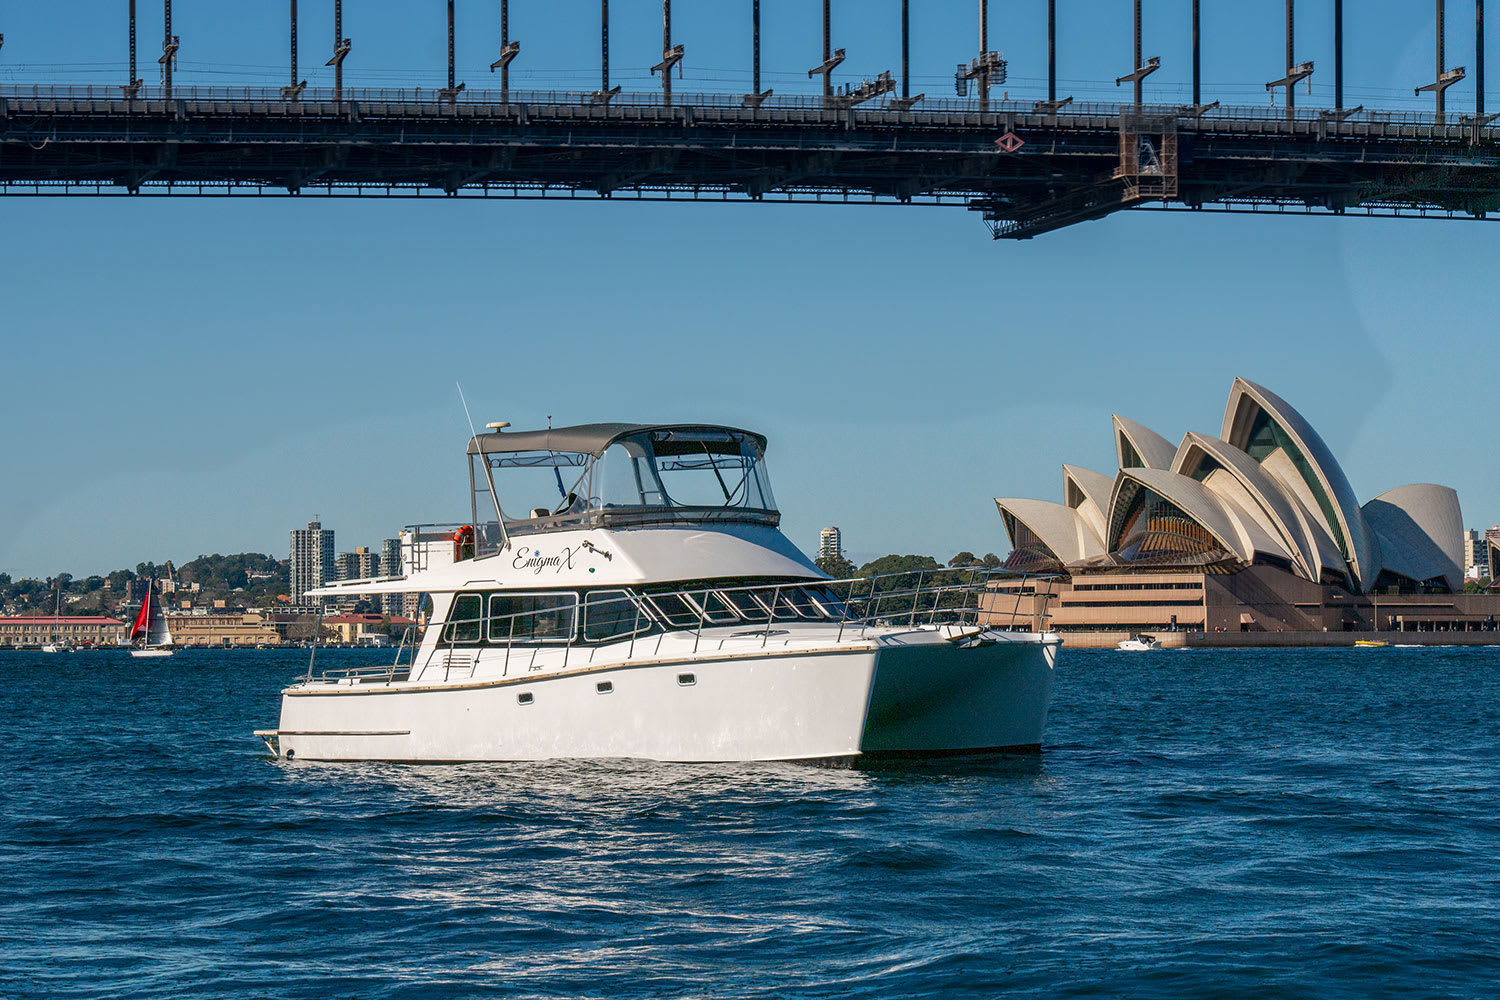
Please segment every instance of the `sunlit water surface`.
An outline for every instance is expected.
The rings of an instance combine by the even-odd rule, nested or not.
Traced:
[[[1332,997],[1493,995],[1500,973],[1500,798],[1496,786],[1500,649],[1065,653],[1043,756],[837,770],[791,765],[681,766],[624,762],[443,766],[285,764],[271,761],[249,731],[276,723],[278,690],[303,667],[302,653],[185,651],[169,661],[138,662],[119,654],[0,654],[0,997],[754,997],[969,996]],[[319,665],[360,664],[390,653],[328,653]]]

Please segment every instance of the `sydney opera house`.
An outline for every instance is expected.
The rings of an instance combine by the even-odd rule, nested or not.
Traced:
[[[1055,575],[1048,583],[1005,584],[1006,599],[1060,631],[1088,633],[1197,632],[1493,631],[1500,611],[1500,595],[1463,594],[1462,519],[1457,495],[1451,488],[1428,484],[1397,486],[1362,504],[1324,441],[1306,419],[1277,394],[1244,379],[1234,380],[1218,437],[1188,432],[1177,445],[1140,424],[1115,416],[1113,429],[1118,468],[1112,475],[1068,465],[1063,466],[1062,503],[1008,498],[996,500],[1011,542],[1009,569]]]

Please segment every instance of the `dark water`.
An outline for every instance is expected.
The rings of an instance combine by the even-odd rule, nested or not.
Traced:
[[[844,997],[849,996],[1462,997],[1494,995],[1500,975],[1500,821],[1496,743],[1500,722],[1500,649],[1066,653],[1044,757],[839,771],[796,766],[671,766],[613,762],[422,767],[272,763],[249,730],[275,724],[278,688],[301,668],[303,654],[187,652],[161,663],[103,655],[0,654],[0,997]]]

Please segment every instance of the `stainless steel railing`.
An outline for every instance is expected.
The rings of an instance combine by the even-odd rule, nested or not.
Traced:
[[[503,649],[502,676],[509,676],[512,666],[532,671],[544,654],[559,655],[563,669],[578,657],[592,663],[597,652],[627,644],[625,660],[635,659],[640,643],[651,642],[651,656],[658,656],[669,636],[692,637],[692,652],[699,652],[708,634],[722,646],[730,639],[759,639],[762,649],[789,631],[775,626],[796,623],[835,626],[834,642],[867,638],[872,630],[953,626],[1015,631],[1019,623],[1029,630],[1036,620],[1030,612],[1023,614],[1019,597],[1007,611],[1009,593],[995,586],[1001,580],[1017,584],[1017,593],[1055,575],[966,567],[925,569],[838,580],[808,580],[739,585],[720,583],[681,589],[611,588],[582,594],[566,591],[535,592],[572,599],[546,607],[493,616],[482,604],[481,613],[405,629],[393,663],[384,667],[325,670],[317,678],[317,682],[402,680],[427,671],[440,655],[444,680],[452,680],[455,669],[473,676],[482,650]],[[602,633],[591,636],[591,609],[610,606]],[[438,629],[434,642],[423,641],[428,629]]]

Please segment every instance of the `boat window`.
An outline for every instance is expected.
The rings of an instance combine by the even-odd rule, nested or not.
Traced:
[[[766,621],[768,616],[768,605],[757,598],[756,592],[745,590],[726,590],[718,593],[733,607],[740,617],[748,621]],[[769,600],[769,592],[767,592],[767,600]]]
[[[700,620],[698,611],[689,604],[680,594],[674,593],[649,595],[650,602],[667,622],[674,627],[696,627]]]
[[[815,587],[806,589],[825,616],[831,619],[838,620],[848,619],[849,615],[848,609],[844,602],[840,599],[828,587]]]
[[[525,594],[499,593],[490,596],[488,637],[491,642],[570,642],[575,636],[578,605],[578,596],[572,593],[547,593]]]
[[[609,509],[632,508],[721,508],[769,511],[776,509],[758,437],[741,432],[711,428],[675,428],[644,432],[621,439],[610,446],[595,467],[589,505]]]
[[[732,623],[740,620],[736,610],[717,591],[704,591],[702,592],[689,592],[685,596],[689,603],[710,623]]]
[[[481,640],[483,632],[483,597],[478,594],[462,594],[455,597],[443,635],[444,641],[450,643],[473,643]]]
[[[788,586],[773,590],[760,592],[762,599],[775,602],[775,620],[819,619],[824,616],[809,594],[800,587]]]
[[[602,641],[649,631],[653,624],[652,617],[625,591],[619,590],[593,592],[587,596],[584,608],[584,638],[589,641]]]
[[[522,520],[539,516],[559,516],[582,512],[582,503],[577,499],[584,491],[591,456],[570,452],[519,452],[470,457],[474,496],[473,513],[480,522],[492,521],[497,498],[507,520]],[[490,493],[492,480],[496,492],[493,499]]]

